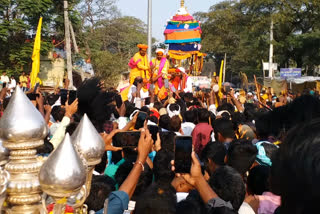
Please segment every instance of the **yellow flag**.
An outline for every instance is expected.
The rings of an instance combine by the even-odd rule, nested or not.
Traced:
[[[38,74],[40,70],[40,57],[41,39],[41,33],[42,21],[42,17],[40,17],[37,29],[37,31],[35,39],[33,52],[32,57],[32,62],[33,60],[32,67],[32,71],[30,75],[31,87],[31,88],[34,87],[37,81]]]
[[[221,99],[223,95],[222,90],[223,73],[224,61],[223,59],[221,62],[221,64],[219,76],[219,84],[218,82],[219,86],[219,95],[220,99]]]

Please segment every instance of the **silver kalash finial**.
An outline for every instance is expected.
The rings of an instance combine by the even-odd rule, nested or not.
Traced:
[[[77,210],[83,210],[83,203],[90,193],[92,177],[94,166],[100,163],[101,159],[105,150],[105,146],[104,141],[95,128],[91,122],[86,114],[85,114],[82,119],[80,123],[75,131],[72,136],[72,141],[80,154],[82,155],[85,160],[86,164],[88,165],[86,185],[85,184],[86,194],[81,196],[84,199],[79,202],[75,204],[74,207]]]
[[[50,155],[47,160],[42,166],[40,170],[39,177],[40,183],[43,191],[52,197],[61,198],[69,197],[78,193],[86,180],[86,169],[83,164],[83,163],[73,145],[70,137],[67,133],[63,141]]]
[[[105,151],[105,146],[104,141],[95,128],[91,122],[86,114],[85,114],[82,119],[72,136],[72,140],[79,152],[82,154],[86,161],[89,166],[93,166],[101,162],[101,157],[102,157]]]
[[[27,214],[32,213],[38,213],[42,211],[41,200],[41,190],[38,175],[42,162],[37,160],[36,151],[36,147],[43,145],[43,139],[48,135],[48,127],[43,117],[19,87],[17,87],[15,92],[11,98],[9,103],[5,110],[0,122],[0,138],[2,139],[4,147],[10,150],[9,162],[5,166],[5,170],[10,173],[10,176],[6,192],[8,193],[6,200],[9,205],[5,207],[6,213],[23,213]]]
[[[3,141],[9,141],[17,143],[20,142],[24,142],[30,140],[43,140],[47,136],[48,132],[48,128],[46,123],[43,117],[40,113],[34,106],[28,98],[22,91],[18,86],[15,92],[11,98],[9,103],[5,110],[3,115],[0,121],[0,136]]]

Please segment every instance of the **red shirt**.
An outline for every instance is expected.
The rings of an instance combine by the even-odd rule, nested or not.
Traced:
[[[201,123],[197,124],[192,133],[194,150],[200,157],[202,151],[207,144],[211,141],[211,134],[213,130],[213,128],[207,123]]]

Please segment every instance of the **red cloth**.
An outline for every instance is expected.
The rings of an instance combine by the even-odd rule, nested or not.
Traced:
[[[209,141],[211,141],[211,134],[213,130],[213,128],[207,123],[201,123],[197,124],[192,133],[194,150],[200,157],[202,151]]]

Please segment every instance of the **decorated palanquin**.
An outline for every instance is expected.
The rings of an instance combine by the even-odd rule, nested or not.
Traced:
[[[175,72],[175,67],[184,67],[188,73],[196,76],[200,75],[203,67],[203,61],[205,54],[200,52],[201,48],[201,34],[202,34],[200,22],[194,19],[192,15],[190,15],[184,5],[184,1],[182,0],[181,3],[181,8],[177,12],[171,19],[167,24],[166,28],[164,32],[165,38],[165,43],[169,45],[169,49],[168,54],[170,58],[170,62],[172,69],[169,70],[169,73]]]

